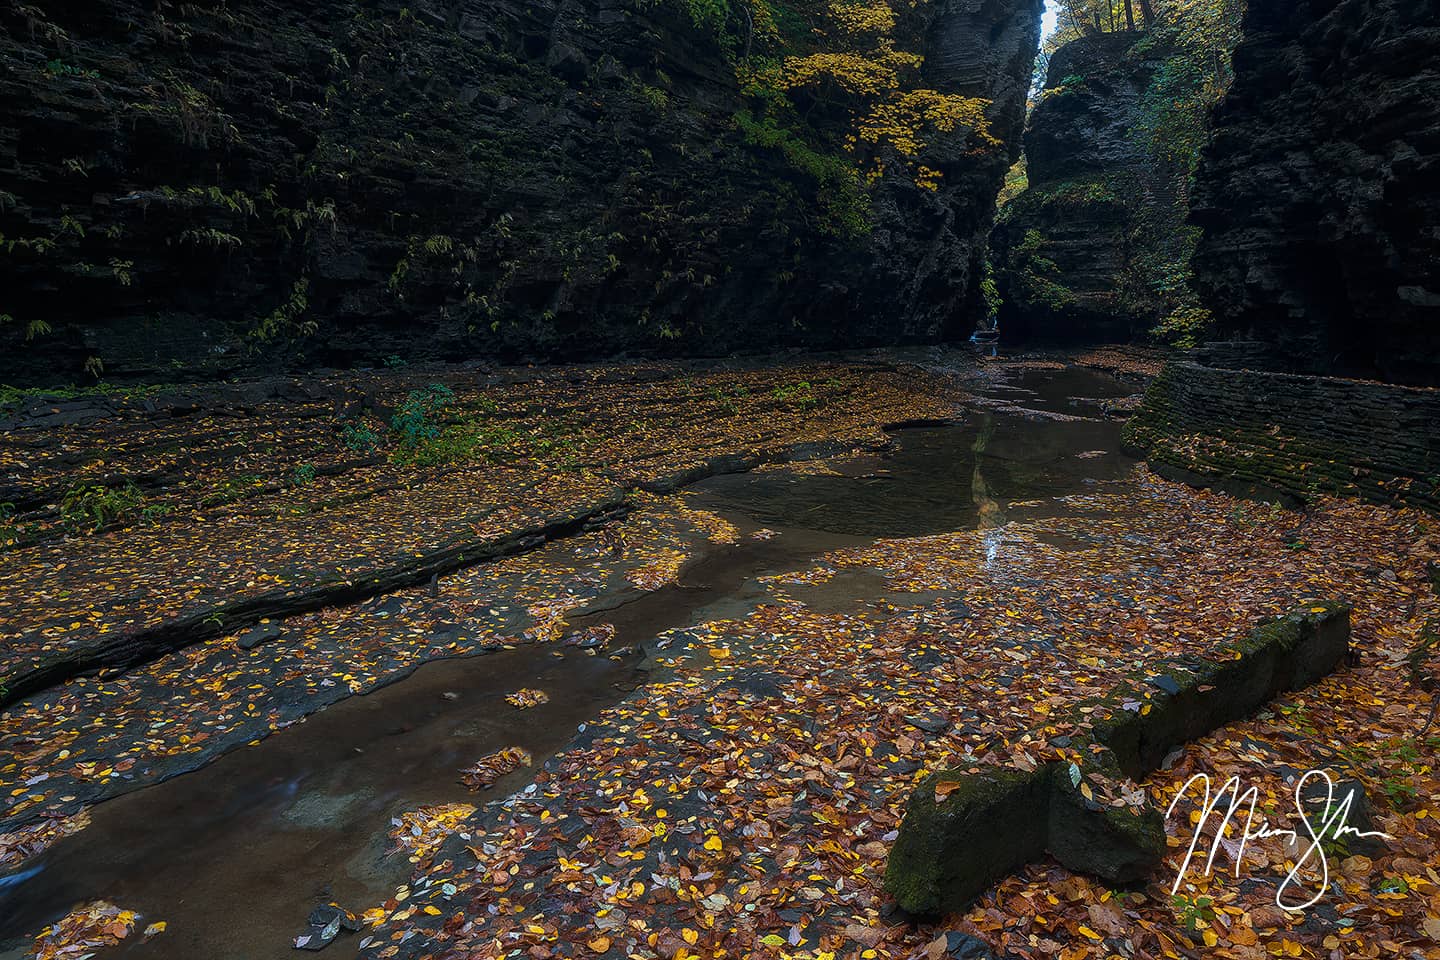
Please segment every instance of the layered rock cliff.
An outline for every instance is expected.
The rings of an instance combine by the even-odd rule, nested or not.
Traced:
[[[175,378],[295,365],[339,365],[415,359],[577,359],[625,353],[692,353],[932,339],[973,322],[983,247],[998,187],[1017,150],[1041,0],[963,0],[887,5],[674,0],[408,0],[180,4],[120,1],[8,6],[0,16],[0,381],[45,383],[82,375]]]
[[[1185,186],[1191,163],[1189,144],[1204,138],[1205,108],[1222,80],[1197,52],[1201,46],[1224,42],[1222,22],[1161,21],[1148,31],[1093,34],[1064,43],[1051,57],[1044,89],[1031,115],[1024,141],[1029,187],[1002,208],[991,241],[1001,306],[1000,334],[1012,342],[1090,343],[1143,340],[1155,334],[1179,342],[1204,320],[1185,282],[1196,230],[1186,224]]]
[[[1131,32],[1086,36],[1066,44],[1053,54],[1042,96],[1033,113],[1024,139],[1029,187],[1003,208],[992,237],[997,284],[1003,303],[999,326],[1006,340],[1064,342],[1125,342],[1143,334],[1154,320],[1125,304],[1121,292],[1131,254],[1135,200],[1156,178],[1150,156],[1134,133],[1139,102],[1156,67],[1153,58],[1128,56],[1136,38]]]
[[[1418,384],[1440,384],[1440,77],[1440,1],[1419,0],[1252,0],[1245,21],[1245,38],[1233,55],[1235,82],[1216,114],[1214,140],[1204,154],[1193,198],[1193,220],[1205,230],[1194,259],[1197,282],[1227,335],[1268,342],[1272,364],[1288,370],[1371,377]]]

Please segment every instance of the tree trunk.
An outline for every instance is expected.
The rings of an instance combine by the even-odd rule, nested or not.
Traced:
[[[1139,0],[1142,17],[1146,28],[1151,26],[1155,18],[1154,9],[1153,11],[1151,0]]]
[[[1124,0],[1124,8],[1127,30],[1134,32],[1135,28],[1135,20],[1132,0]]]

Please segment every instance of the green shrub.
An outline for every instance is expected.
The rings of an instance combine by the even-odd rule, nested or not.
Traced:
[[[423,443],[434,440],[441,435],[441,426],[436,419],[454,401],[454,392],[443,384],[431,384],[424,389],[411,391],[393,416],[390,425],[403,447],[412,449]]]
[[[815,393],[812,385],[807,381],[800,381],[794,384],[777,386],[772,392],[772,397],[778,401],[796,410],[807,411],[820,406],[820,399]]]
[[[993,326],[1003,305],[1003,300],[997,284],[994,265],[987,255],[984,262],[982,278],[980,288],[985,311],[987,324]]]
[[[1074,294],[1056,279],[1060,276],[1059,267],[1054,261],[1042,255],[1046,240],[1038,230],[1029,229],[1012,252],[1011,262],[1015,284],[1020,295],[1018,299],[1029,304],[1043,306],[1056,311],[1064,310],[1075,303]]]

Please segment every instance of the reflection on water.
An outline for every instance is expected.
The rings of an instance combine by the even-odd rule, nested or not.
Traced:
[[[1119,424],[1102,420],[1050,420],[1003,413],[975,413],[961,426],[910,429],[898,434],[898,448],[886,454],[860,458],[842,466],[843,476],[801,475],[785,470],[715,477],[698,485],[708,507],[736,511],[764,523],[870,537],[916,536],[971,527],[991,528],[1004,523],[1011,503],[1052,499],[1095,488],[1096,484],[1123,482],[1136,462],[1119,452]]]

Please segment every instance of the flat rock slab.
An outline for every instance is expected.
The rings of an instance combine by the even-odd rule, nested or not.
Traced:
[[[639,489],[669,490],[718,473],[888,443],[881,425],[920,416],[954,416],[960,394],[939,378],[867,365],[809,363],[695,374],[675,364],[553,369],[500,385],[467,370],[338,377],[303,390],[269,384],[253,398],[220,387],[186,407],[187,415],[159,418],[137,403],[89,404],[80,418],[32,419],[0,437],[0,501],[17,504],[13,527],[23,532],[0,563],[0,705],[14,702],[89,670],[133,668],[158,656],[258,622],[383,595],[467,566],[522,552],[613,518]],[[438,464],[412,463],[386,412],[434,379],[454,398],[436,417],[436,428],[483,429],[507,437],[502,446]],[[97,525],[67,517],[65,506],[78,488],[134,499],[121,520],[109,509]],[[344,431],[364,427],[376,445],[357,450]],[[365,402],[342,409],[336,400],[359,391]]]

